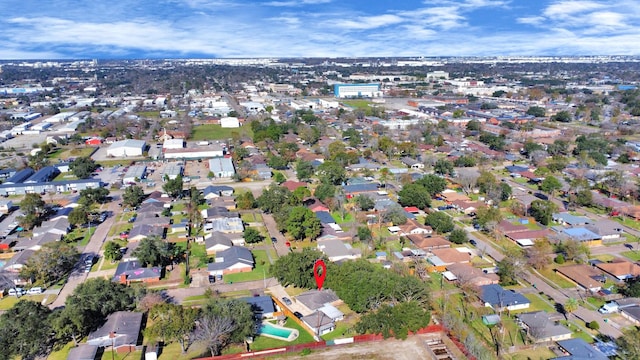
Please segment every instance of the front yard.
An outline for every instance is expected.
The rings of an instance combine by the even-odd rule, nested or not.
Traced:
[[[265,250],[253,250],[252,252],[254,256],[255,264],[254,269],[250,272],[239,273],[224,275],[224,279],[225,283],[241,282],[248,281],[260,280],[270,276],[270,263],[267,254]]]

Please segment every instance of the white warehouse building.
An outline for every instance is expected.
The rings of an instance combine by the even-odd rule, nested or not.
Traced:
[[[118,157],[129,157],[142,156],[146,146],[146,142],[142,140],[127,139],[127,140],[118,141],[111,144],[107,151],[107,156]]]
[[[334,84],[334,93],[335,97],[340,98],[377,98],[382,97],[382,92],[380,89],[380,84],[373,83],[367,84],[360,84],[357,83],[353,84]]]
[[[238,118],[236,117],[222,117],[220,120],[220,124],[222,128],[236,128],[240,127],[240,123]]]

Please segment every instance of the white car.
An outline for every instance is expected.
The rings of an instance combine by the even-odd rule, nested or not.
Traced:
[[[43,288],[41,287],[33,287],[28,290],[27,290],[26,294],[31,295],[35,295],[44,293],[43,292]]]
[[[23,288],[12,288],[8,290],[8,295],[13,296],[19,297],[25,295],[25,292]]]

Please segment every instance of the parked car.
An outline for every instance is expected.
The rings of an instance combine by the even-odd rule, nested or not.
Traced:
[[[209,275],[208,278],[210,284],[216,283],[215,282],[216,280],[214,275]]]
[[[476,246],[477,244],[476,240],[472,239],[470,239],[469,242],[471,245]]]
[[[292,301],[287,297],[283,297],[282,300],[286,305],[292,305]]]
[[[299,320],[300,319],[304,316],[299,312],[297,311],[293,313],[295,317],[296,316]]]
[[[26,293],[23,288],[12,288],[8,290],[8,295],[13,296],[19,297],[25,295]]]
[[[273,243],[277,243],[277,238],[275,237],[271,237],[272,244]]]
[[[42,294],[43,292],[43,288],[41,287],[31,287],[26,293],[29,295],[33,295]]]
[[[629,249],[633,249],[633,245],[629,243],[626,243],[623,245]]]

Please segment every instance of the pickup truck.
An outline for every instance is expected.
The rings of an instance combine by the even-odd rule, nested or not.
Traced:
[[[619,305],[615,302],[610,302],[606,303],[597,311],[603,314],[607,314],[616,313],[619,309]]]

